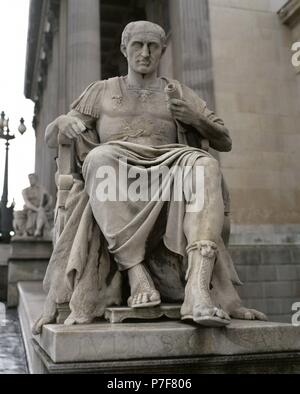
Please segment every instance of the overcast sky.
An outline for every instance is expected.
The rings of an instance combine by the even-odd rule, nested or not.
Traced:
[[[10,130],[16,135],[16,139],[11,142],[11,146],[9,152],[9,201],[15,198],[18,210],[23,208],[23,200],[21,194],[21,190],[28,186],[27,174],[34,172],[35,140],[34,131],[31,124],[33,115],[33,104],[30,100],[26,100],[23,93],[24,89],[24,82],[28,20],[29,4],[29,0],[0,0],[1,9],[0,39],[0,112],[4,111],[10,119]],[[0,138],[0,199],[2,195],[3,185],[5,150],[5,141]],[[20,117],[24,117],[27,127],[27,131],[22,137],[17,130],[19,123]]]

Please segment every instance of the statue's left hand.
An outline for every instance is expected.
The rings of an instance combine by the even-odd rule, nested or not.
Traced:
[[[196,124],[197,121],[199,117],[199,115],[186,101],[178,99],[170,99],[168,103],[168,109],[171,111],[172,115],[175,119],[180,121],[186,124],[191,125]]]

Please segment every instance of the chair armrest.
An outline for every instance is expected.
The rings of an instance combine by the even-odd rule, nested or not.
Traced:
[[[59,132],[58,137],[58,172],[59,176],[62,175],[71,175],[72,171],[72,159],[73,161],[72,147],[73,145],[72,140],[63,135]]]
[[[57,182],[57,186],[58,190],[57,195],[57,224],[56,222],[58,237],[63,230],[65,222],[65,216],[66,202],[70,192],[74,183],[73,168],[73,162],[74,158],[73,151],[73,142],[68,138],[60,133],[58,135],[58,156],[57,163],[58,167]]]

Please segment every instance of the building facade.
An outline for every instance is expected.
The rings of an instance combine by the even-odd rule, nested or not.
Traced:
[[[233,250],[237,258],[240,272],[246,283],[243,295],[250,305],[260,307],[268,298],[289,300],[272,314],[277,317],[282,314],[286,320],[292,302],[300,298],[300,254],[297,248],[300,238],[300,157],[298,153],[300,145],[300,73],[291,63],[293,42],[300,41],[300,0],[178,0],[31,0],[25,87],[25,95],[35,102],[34,126],[36,131],[36,171],[45,187],[55,195],[54,173],[56,169],[55,160],[56,152],[48,149],[44,143],[45,127],[57,116],[68,111],[69,105],[90,82],[126,73],[126,65],[119,50],[121,32],[127,23],[134,20],[145,19],[162,24],[168,35],[168,47],[161,65],[161,74],[178,79],[193,89],[223,118],[231,133],[233,141],[233,152],[218,155],[230,191],[232,204],[232,234],[231,243],[238,248],[242,245],[250,248],[249,262],[240,249]],[[261,249],[257,252],[257,245],[269,247],[265,258]],[[256,253],[260,254],[256,266],[251,268],[251,261],[255,259]],[[276,252],[276,258],[267,262],[271,252]]]

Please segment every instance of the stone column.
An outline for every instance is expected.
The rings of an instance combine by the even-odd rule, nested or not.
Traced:
[[[68,35],[68,0],[60,0],[59,28],[59,78],[57,87],[58,91],[58,115],[68,112],[69,105],[68,101],[67,86],[67,66],[68,68],[67,59]]]
[[[92,82],[100,79],[101,75],[100,34],[100,0],[68,0],[68,6],[67,57],[67,79],[68,83],[67,92],[68,104],[75,100],[85,87]]]
[[[175,78],[179,80],[197,92],[201,98],[205,100],[210,108],[214,109],[214,92],[210,29],[208,0],[190,0],[186,1],[178,0],[173,0],[169,2],[170,4],[170,13],[174,63],[174,72]]]

